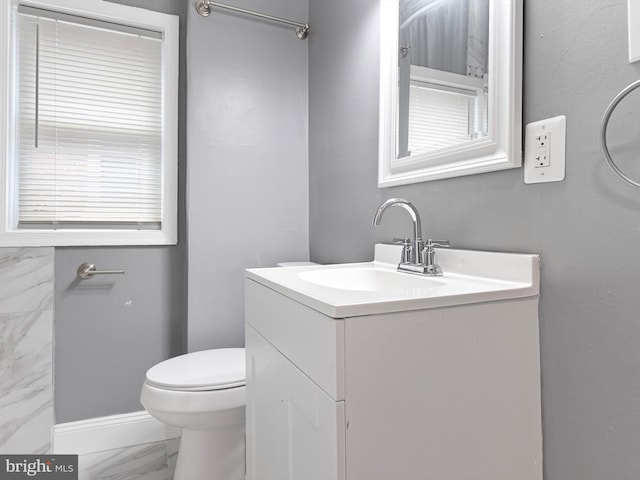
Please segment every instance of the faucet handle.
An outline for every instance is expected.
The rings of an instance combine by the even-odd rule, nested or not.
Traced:
[[[447,240],[436,240],[428,239],[426,243],[426,248],[441,247],[445,248],[449,248],[451,243]]]
[[[426,242],[423,253],[423,266],[427,275],[439,276],[443,275],[442,268],[436,263],[436,253],[434,247],[442,247],[449,248],[451,243],[447,240],[438,240],[428,239]]]
[[[412,239],[404,237],[406,238],[393,238],[394,244],[399,244],[403,245],[402,255],[400,263],[405,264],[410,263],[411,259],[412,248]]]
[[[411,240],[412,239],[404,237],[406,238],[393,238],[393,242],[394,244],[409,245],[411,244]]]

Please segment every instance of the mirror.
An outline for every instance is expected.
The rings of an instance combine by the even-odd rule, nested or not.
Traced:
[[[379,187],[386,187],[517,167],[521,166],[522,126],[521,112],[522,30],[522,0],[381,0],[380,138],[379,151]]]

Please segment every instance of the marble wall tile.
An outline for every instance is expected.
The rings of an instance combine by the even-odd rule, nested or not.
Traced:
[[[52,386],[53,340],[53,311],[47,310],[22,313],[0,314],[0,394],[19,389],[48,386]]]
[[[0,453],[32,454],[47,453],[51,447],[51,431],[54,424],[53,401],[53,342],[54,248],[0,248]]]
[[[53,248],[0,248],[0,313],[9,313],[28,312],[36,310],[53,310],[54,291],[53,284],[54,279]]]
[[[46,453],[50,451],[51,443],[52,427],[54,423],[54,418],[51,386],[17,389],[7,392],[0,393],[0,451],[4,454],[29,454]]]
[[[167,443],[163,441],[154,443],[84,455],[79,456],[79,480],[171,480],[174,472],[169,470]]]

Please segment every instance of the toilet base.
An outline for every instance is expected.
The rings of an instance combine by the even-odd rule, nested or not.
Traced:
[[[245,480],[245,425],[243,421],[234,425],[222,426],[212,430],[203,430],[183,429],[178,455],[174,480]],[[244,407],[241,407],[242,412],[244,416]]]

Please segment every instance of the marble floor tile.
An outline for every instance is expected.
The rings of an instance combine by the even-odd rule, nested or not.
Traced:
[[[25,312],[37,310],[53,310],[54,282],[54,248],[47,247],[45,248],[0,248],[0,313],[10,313]]]
[[[168,468],[172,479],[175,472],[177,460],[178,453],[180,444],[180,437],[174,438],[166,441],[166,445],[168,458]]]
[[[19,389],[38,387],[51,386],[53,381],[53,353],[52,349],[53,337],[53,311],[47,310],[26,313],[0,314],[0,394]]]
[[[172,474],[169,470],[168,465],[167,447],[165,441],[155,443],[84,455],[79,456],[79,480],[172,480]]]
[[[7,454],[30,454],[45,453],[50,450],[51,440],[51,433],[54,421],[52,395],[52,387],[44,387],[20,389],[0,394],[0,453]]]

